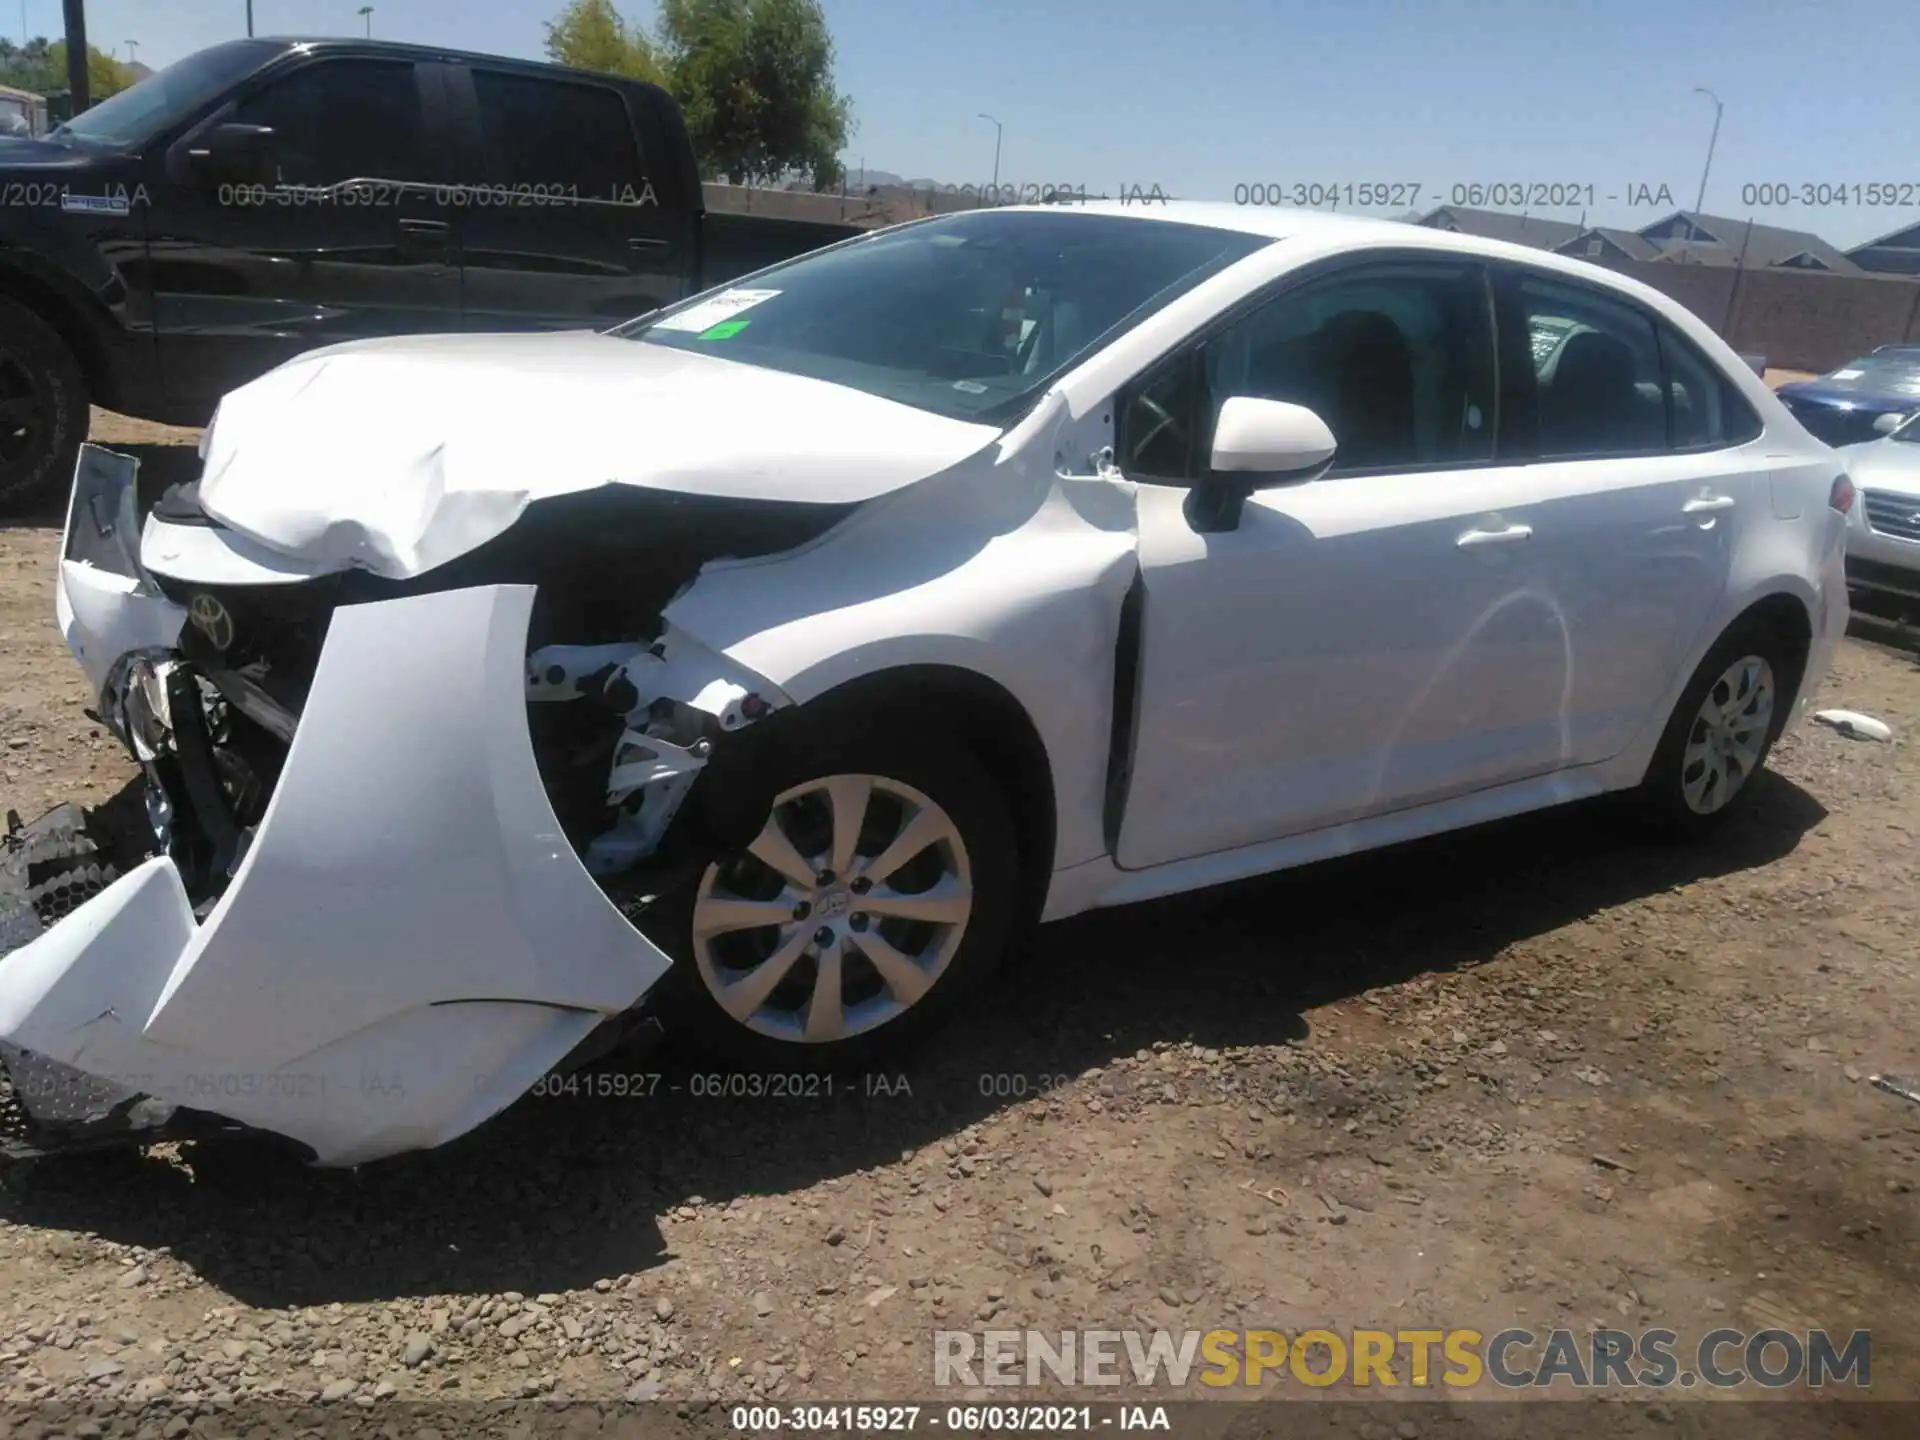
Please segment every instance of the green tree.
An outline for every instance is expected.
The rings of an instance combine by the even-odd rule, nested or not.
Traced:
[[[68,87],[66,41],[49,42],[43,37],[36,37],[22,47],[10,47],[0,55],[0,83],[41,94],[64,92]],[[137,78],[131,68],[92,46],[88,46],[88,71],[90,100],[96,102],[129,87]]]
[[[662,0],[658,43],[670,89],[682,107],[704,172],[737,183],[767,182],[797,171],[807,175],[817,190],[837,185],[843,173],[838,157],[851,130],[850,103],[833,84],[834,47],[818,0]]]
[[[572,0],[556,18],[546,23],[546,54],[556,63],[661,84],[665,78],[651,39],[643,29],[625,21],[609,0]]]
[[[137,78],[130,67],[89,44],[87,60],[89,102],[96,103],[136,83]],[[58,88],[66,88],[68,46],[63,39],[50,47],[49,64],[60,78]]]

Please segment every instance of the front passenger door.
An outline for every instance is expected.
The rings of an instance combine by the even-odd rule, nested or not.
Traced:
[[[307,349],[365,337],[458,330],[460,321],[459,239],[443,202],[451,152],[440,129],[433,68],[402,60],[342,57],[271,72],[175,144],[149,218],[149,252],[161,367],[171,402],[208,410],[220,395]],[[191,181],[180,159],[199,133],[225,121],[268,126],[274,131],[279,176],[273,185],[208,185]]]
[[[1478,264],[1426,258],[1354,264],[1290,285],[1171,358],[1121,397],[1117,464],[1138,486],[1138,551],[1145,589],[1136,735],[1116,858],[1124,868],[1142,868],[1324,827],[1550,771],[1565,755],[1562,710],[1572,661],[1549,585],[1534,559],[1527,474],[1497,455],[1494,344],[1487,282]],[[1187,519],[1185,499],[1208,454],[1218,407],[1233,394],[1290,400],[1317,410],[1340,446],[1326,479],[1253,493],[1235,529],[1205,534]]]

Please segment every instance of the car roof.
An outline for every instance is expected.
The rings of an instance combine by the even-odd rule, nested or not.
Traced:
[[[1294,238],[1305,234],[1398,235],[1415,228],[1404,223],[1304,209],[1238,205],[1227,202],[1161,199],[1157,196],[1149,199],[1090,200],[1000,207],[1002,212],[1081,213],[1206,226],[1275,239]]]
[[[1287,242],[1361,249],[1387,247],[1429,249],[1441,254],[1505,261],[1558,273],[1580,283],[1607,287],[1638,298],[1669,314],[1673,302],[1651,286],[1583,259],[1560,255],[1530,246],[1395,220],[1293,208],[1240,205],[1228,202],[1146,199],[1131,194],[1124,199],[1001,207],[1001,212],[1106,214],[1143,221],[1207,226]]]
[[[625,76],[556,64],[546,61],[482,52],[466,51],[451,47],[350,36],[273,35],[247,38],[226,43],[250,43],[277,48],[281,53],[303,49],[317,54],[382,56],[475,64],[532,73],[589,78],[606,83],[657,90],[657,86]]]

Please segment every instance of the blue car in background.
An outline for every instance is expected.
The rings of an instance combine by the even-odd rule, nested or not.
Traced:
[[[1884,345],[1818,378],[1780,386],[1777,395],[1815,438],[1835,446],[1878,439],[1920,410],[1920,345]]]

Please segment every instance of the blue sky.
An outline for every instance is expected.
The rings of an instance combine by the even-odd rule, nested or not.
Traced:
[[[1916,0],[1154,0],[823,0],[857,122],[846,163],[963,183],[990,179],[995,131],[979,111],[1004,122],[1000,181],[1084,185],[1093,193],[1154,184],[1185,197],[1232,199],[1239,184],[1418,183],[1420,210],[1451,199],[1451,186],[1479,181],[1594,187],[1590,222],[1638,227],[1668,209],[1629,205],[1630,186],[1667,187],[1680,206],[1694,203],[1715,111],[1694,86],[1712,88],[1726,104],[1704,209],[1809,229],[1844,247],[1920,219],[1920,208],[1743,204],[1743,186],[1901,182],[1920,200],[1920,97]],[[535,57],[559,0],[383,0],[372,15],[375,36]],[[157,66],[244,30],[245,0],[88,0],[89,39]],[[359,29],[358,0],[254,0],[258,34],[345,33]],[[59,0],[25,0],[27,29],[59,36]],[[0,29],[18,31],[20,0],[0,0]],[[650,23],[654,6],[627,0],[623,14]],[[1580,207],[1535,212],[1577,221]]]

